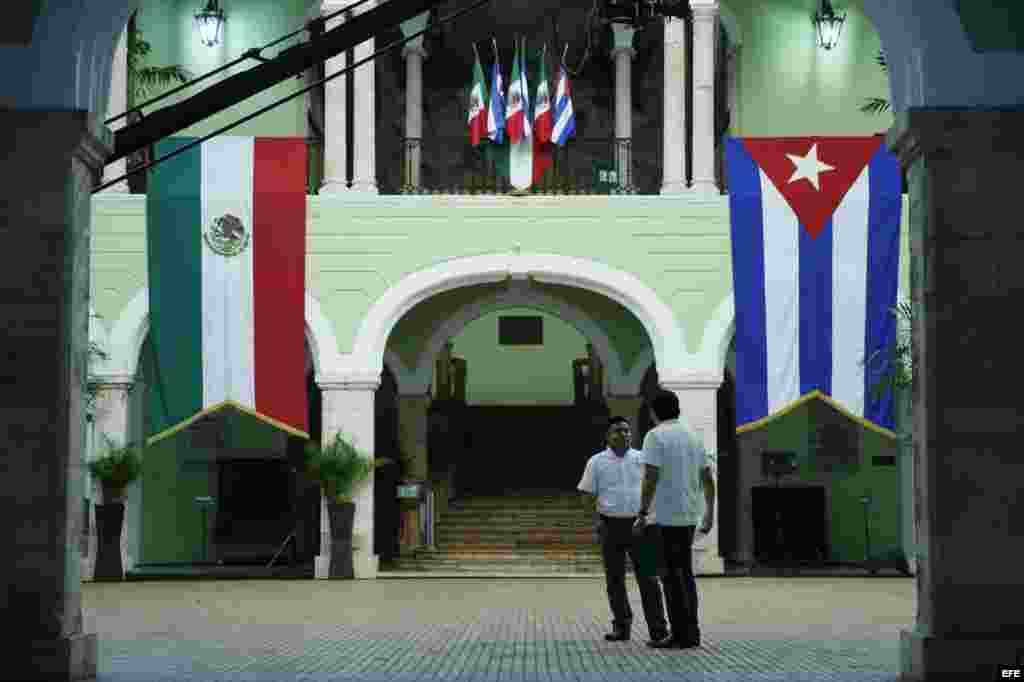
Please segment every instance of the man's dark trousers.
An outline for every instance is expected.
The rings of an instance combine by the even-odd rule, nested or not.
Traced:
[[[692,545],[696,526],[658,526],[663,543],[664,573],[661,579],[664,587],[666,606],[673,636],[678,642],[700,642],[700,633],[698,619],[698,598],[692,566]]]
[[[654,571],[636,570],[643,560],[640,543],[652,541],[646,537],[636,537],[632,530],[636,517],[619,518],[602,515],[601,543],[608,598],[613,617],[612,624],[614,629],[630,631],[633,615],[627,596],[625,559],[627,552],[633,565],[641,596],[642,605],[651,639],[660,639],[668,633],[661,591]]]

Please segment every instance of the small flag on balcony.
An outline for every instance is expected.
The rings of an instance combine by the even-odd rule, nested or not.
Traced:
[[[540,60],[538,83],[535,99],[534,120],[534,133],[538,143],[545,144],[551,142],[553,125],[546,61],[546,44]]]
[[[524,98],[523,81],[520,60],[519,47],[517,43],[514,57],[512,75],[509,83],[508,98],[508,107],[506,125],[506,129],[511,144],[518,144],[524,137],[524,121],[525,117],[524,108]]]
[[[524,43],[522,51],[517,50],[517,63],[519,74],[519,92],[521,96],[521,109],[517,120],[521,122],[518,142],[513,135],[510,131],[510,180],[512,185],[519,189],[526,189],[532,185],[534,178],[534,143],[532,131],[528,78],[528,61]]]
[[[560,146],[564,146],[575,130],[575,119],[568,75],[563,55],[556,92],[554,125],[552,135],[554,142]]]
[[[488,136],[491,141],[499,145],[503,143],[506,123],[506,118],[504,88],[500,65],[500,60],[496,42],[494,42],[495,59],[492,70],[491,96],[487,108],[487,126]]]
[[[485,100],[486,85],[482,66],[474,44],[474,54],[475,58],[473,74],[473,80],[470,90],[468,117],[469,134],[471,145],[478,146],[487,133],[487,128]]]

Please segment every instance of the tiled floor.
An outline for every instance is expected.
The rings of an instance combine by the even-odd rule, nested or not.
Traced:
[[[236,681],[304,680],[317,681],[452,680],[479,681],[648,680],[754,681],[897,680],[899,629],[912,627],[916,605],[912,578],[699,578],[703,646],[698,650],[652,651],[643,645],[647,635],[636,590],[630,592],[636,620],[632,642],[608,644],[602,637],[610,622],[602,579],[393,579],[373,581],[252,580],[172,581],[85,584],[83,590],[87,629],[100,637],[99,681],[231,680]]]

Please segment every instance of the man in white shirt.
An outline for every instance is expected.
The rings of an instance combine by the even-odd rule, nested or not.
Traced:
[[[598,529],[606,578],[606,589],[613,617],[612,632],[605,635],[606,641],[624,641],[629,639],[633,615],[625,587],[625,555],[629,553],[641,595],[641,599],[651,641],[659,641],[669,635],[660,588],[649,557],[651,548],[643,545],[652,541],[647,534],[634,534],[632,530],[640,506],[643,469],[640,451],[630,448],[631,432],[629,423],[624,417],[611,417],[606,438],[608,447],[589,459],[578,487],[584,494],[585,503],[593,512],[596,505]],[[646,549],[646,557],[639,556]]]
[[[697,437],[679,422],[680,413],[678,397],[672,391],[660,390],[652,400],[651,413],[655,426],[645,436],[642,455],[645,468],[641,503],[635,528],[639,532],[652,522],[660,531],[665,568],[662,581],[672,634],[648,644],[655,648],[689,648],[699,646],[698,597],[692,567],[692,545],[698,522],[702,534],[710,532],[714,519],[715,484],[709,455]]]

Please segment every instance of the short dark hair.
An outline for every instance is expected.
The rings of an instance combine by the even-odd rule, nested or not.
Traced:
[[[673,392],[663,389],[659,389],[651,402],[651,408],[659,420],[666,420],[678,418],[680,414],[679,400],[677,395]]]
[[[613,416],[609,418],[607,429],[610,430],[615,424],[620,423],[624,423],[631,428],[629,420],[624,417],[620,416]]]

